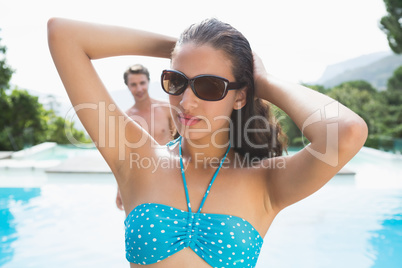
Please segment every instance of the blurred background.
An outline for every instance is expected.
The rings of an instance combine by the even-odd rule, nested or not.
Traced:
[[[51,59],[47,44],[46,21],[53,16],[138,28],[177,37],[186,26],[208,17],[216,17],[235,26],[248,38],[253,48],[262,58],[269,72],[283,79],[305,84],[340,101],[364,118],[368,125],[370,133],[366,146],[393,151],[401,151],[402,125],[401,96],[401,68],[402,62],[400,38],[400,11],[397,6],[400,1],[389,1],[389,13],[383,0],[341,0],[336,2],[315,0],[297,1],[250,1],[246,4],[242,1],[204,1],[200,3],[190,3],[183,1],[115,1],[111,3],[102,1],[1,1],[2,13],[0,20],[1,93],[0,150],[14,151],[46,141],[69,142],[61,136],[60,128],[71,121],[77,130],[84,130],[79,121],[70,110],[71,106]],[[142,62],[151,72],[150,95],[156,98],[168,99],[159,86],[160,71],[169,67],[169,60],[131,56],[99,60],[94,63],[104,83],[118,104],[124,111],[134,103],[123,81],[122,74],[129,65]],[[290,146],[303,146],[302,135],[288,117],[280,114],[280,119],[289,136]],[[85,140],[85,133],[73,130],[78,139]]]
[[[391,268],[402,267],[402,9],[402,0],[310,0],[188,1],[181,0],[161,1],[130,1],[126,0],[100,1],[0,0],[0,267],[129,267],[124,258],[124,214],[115,207],[116,184],[113,176],[75,115],[53,63],[48,49],[46,24],[50,17],[62,17],[98,23],[137,28],[177,37],[188,25],[209,17],[215,17],[231,24],[243,33],[260,56],[269,72],[285,80],[303,84],[339,101],[360,115],[369,126],[369,136],[363,149],[330,183],[313,195],[281,212],[267,234],[257,267],[363,267]],[[125,111],[135,103],[123,80],[123,73],[131,64],[142,63],[151,73],[150,97],[168,100],[159,83],[161,71],[169,67],[169,60],[132,56],[94,60],[94,65],[116,103]],[[309,143],[286,114],[274,107],[275,112],[288,136],[290,155]],[[67,135],[72,135],[79,144],[72,145]]]

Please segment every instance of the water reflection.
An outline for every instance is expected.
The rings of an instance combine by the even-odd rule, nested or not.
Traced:
[[[24,205],[28,203],[30,199],[41,195],[41,188],[0,188],[0,237],[1,241],[0,246],[0,266],[12,260],[14,253],[14,249],[12,245],[13,242],[18,239],[17,226],[17,222],[15,222],[14,217],[10,209],[17,204],[20,205]]]
[[[375,255],[375,262],[372,268],[385,268],[383,267],[391,268],[395,267],[396,268],[402,267],[402,207],[400,207],[397,214],[395,214],[386,219],[382,223],[382,229],[375,231],[371,232],[372,236],[369,241],[372,247],[373,252]]]

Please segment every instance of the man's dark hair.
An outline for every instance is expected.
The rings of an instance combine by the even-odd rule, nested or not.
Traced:
[[[140,64],[135,64],[127,69],[124,73],[124,81],[127,86],[128,84],[128,75],[131,74],[143,74],[147,76],[148,82],[150,79],[150,77],[149,72],[147,68]]]

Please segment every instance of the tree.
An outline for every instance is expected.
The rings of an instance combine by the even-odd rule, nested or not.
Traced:
[[[0,43],[0,105],[0,109],[2,113],[2,115],[0,115],[0,130],[4,129],[5,125],[5,118],[7,117],[4,113],[9,110],[9,108],[8,110],[10,104],[5,99],[6,90],[9,86],[9,82],[12,76],[13,72],[13,70],[7,65],[5,56],[7,48]],[[0,37],[0,42],[1,42],[2,39]]]
[[[401,66],[395,70],[392,77],[388,80],[387,86],[387,90],[392,91],[399,93],[399,96],[402,97],[402,66]]]
[[[85,136],[85,133],[74,128],[74,122],[71,122],[59,116],[54,115],[49,126],[49,128],[47,140],[53,142],[60,144],[68,144],[72,143],[74,144],[79,143],[80,145],[84,144],[88,144],[93,141]]]
[[[369,132],[370,135],[378,133],[382,131],[383,127],[379,118],[383,117],[386,113],[385,101],[381,94],[374,89],[370,84],[364,81],[349,81],[341,84],[333,88],[329,91],[327,95],[341,103],[356,113],[364,119],[368,126]]]
[[[32,96],[25,90],[20,90],[16,88],[8,95],[3,98],[8,104],[6,108],[2,108],[3,127],[1,131],[2,133],[0,143],[0,150],[16,150],[28,147],[46,141],[47,121],[49,112],[44,109],[42,105],[38,101],[38,97]]]
[[[388,15],[384,16],[380,21],[380,27],[383,32],[387,35],[388,42],[391,49],[397,54],[402,54],[402,0],[384,0],[385,5],[388,13]]]
[[[5,46],[0,45],[0,139],[0,151],[5,150],[14,151],[46,141],[53,141],[64,144],[70,143],[66,136],[65,129],[68,129],[70,135],[76,140],[82,143],[87,143],[91,140],[86,138],[84,132],[76,130],[73,126],[75,124],[56,116],[53,110],[46,110],[36,96],[32,96],[25,90],[21,90],[16,87],[10,92],[10,87],[9,82],[14,71],[7,65],[5,56],[6,50]]]
[[[392,77],[388,81],[387,86],[387,90],[383,92],[383,94],[386,100],[386,105],[388,113],[386,117],[381,119],[388,126],[387,130],[387,134],[394,138],[402,138],[402,66],[395,70]]]
[[[0,94],[4,94],[3,93],[9,86],[9,82],[11,78],[14,71],[12,70],[10,66],[7,65],[5,55],[7,50],[6,46],[3,46],[0,44]],[[0,37],[0,43],[1,41],[2,40]],[[1,28],[0,30],[1,32]]]

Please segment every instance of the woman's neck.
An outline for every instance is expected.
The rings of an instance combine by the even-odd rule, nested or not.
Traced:
[[[213,139],[209,136],[204,139],[200,140],[193,140],[182,138],[182,154],[183,160],[187,161],[193,165],[206,165],[210,163],[214,165],[222,159],[226,152],[228,148],[229,144],[229,140],[228,135],[221,135],[226,137],[217,137],[220,135],[215,135]],[[204,141],[207,140],[208,142]]]

